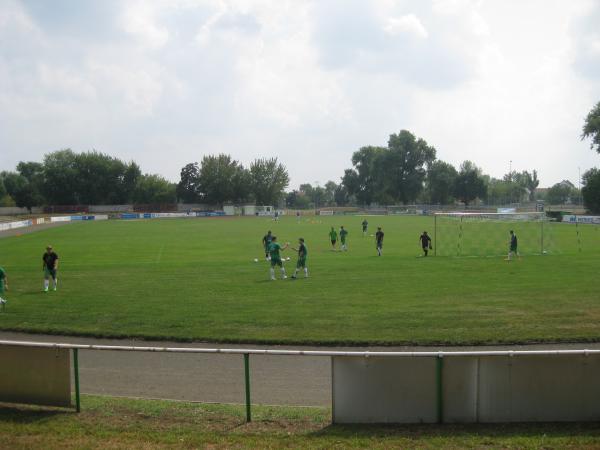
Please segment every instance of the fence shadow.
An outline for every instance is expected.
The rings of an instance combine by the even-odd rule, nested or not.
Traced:
[[[76,414],[73,410],[56,408],[49,408],[39,409],[39,407],[31,408],[24,406],[13,406],[10,404],[0,404],[0,422],[20,424],[29,424],[44,421],[48,419],[67,414],[69,415]]]
[[[480,435],[478,436],[503,437],[523,437],[544,435],[557,437],[579,435],[600,436],[600,421],[597,422],[571,422],[549,423],[521,423],[469,424],[378,424],[368,425],[342,425],[330,424],[310,434],[314,436],[345,437],[349,436],[375,438],[394,437],[417,438],[424,436],[436,436],[441,438]]]

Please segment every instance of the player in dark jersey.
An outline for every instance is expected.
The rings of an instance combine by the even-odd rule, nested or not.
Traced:
[[[422,235],[419,238],[422,248],[423,252],[423,256],[427,257],[428,255],[428,250],[432,249],[432,242],[430,237],[427,232],[428,231],[424,231]]]
[[[510,230],[509,248],[509,252],[508,255],[506,259],[508,261],[513,260],[511,259],[515,256],[521,257],[520,256],[518,252],[518,240],[516,235],[513,230]]]
[[[56,291],[57,289],[57,279],[58,261],[59,257],[53,250],[52,246],[48,245],[46,251],[42,257],[43,262],[44,280],[44,292],[48,292],[49,288],[49,281],[51,277],[53,281],[53,290]]]
[[[307,249],[303,238],[299,238],[299,245],[298,249],[293,248],[291,249],[298,252],[298,259],[295,271],[291,278],[296,280],[298,271],[302,268],[304,268],[305,278],[308,278],[308,269],[306,265]]]
[[[384,236],[384,232],[382,231],[381,227],[378,227],[375,235],[376,239],[376,246],[378,254],[378,256],[382,256],[382,249]]]
[[[367,233],[368,229],[368,222],[366,218],[365,218],[362,223],[362,229],[363,237],[365,237]]]
[[[265,255],[266,261],[270,259],[269,249],[272,239],[272,234],[270,229],[262,239],[262,243],[264,247],[265,251]]]

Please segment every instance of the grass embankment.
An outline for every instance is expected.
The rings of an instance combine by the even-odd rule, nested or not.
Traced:
[[[48,449],[115,448],[282,448],[520,448],[600,448],[600,424],[589,424],[456,425],[366,426],[342,426],[330,424],[330,411],[324,408],[253,407],[253,423],[244,423],[244,406],[196,404],[161,401],[83,396],[83,410],[80,414],[54,410],[41,410],[23,407],[0,406],[0,448],[20,449],[41,448]]]

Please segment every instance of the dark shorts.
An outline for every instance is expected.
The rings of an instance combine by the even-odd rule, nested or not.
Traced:
[[[57,274],[57,270],[55,269],[44,268],[44,273],[45,277],[51,277],[54,279],[55,279]]]
[[[273,267],[277,266],[282,267],[283,265],[282,260],[279,258],[275,259],[271,258],[271,266]]]
[[[296,265],[297,268],[302,268],[306,267],[306,258],[299,258]]]
[[[331,244],[334,245],[336,244],[337,240],[331,240]]]
[[[383,242],[381,241],[377,241],[376,247],[378,248],[382,248],[383,244]]]
[[[511,252],[517,252],[517,246],[511,246],[510,249]]]

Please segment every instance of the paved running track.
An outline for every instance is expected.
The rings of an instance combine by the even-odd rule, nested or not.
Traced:
[[[80,373],[82,393],[104,395],[153,398],[222,403],[244,403],[244,376],[242,355],[94,351],[80,350]],[[270,356],[250,355],[252,402],[256,404],[314,406],[331,406],[330,361],[329,357],[291,356]],[[421,350],[458,350],[458,347],[378,347],[362,348],[323,347],[236,345],[224,345],[205,343],[190,343],[103,339],[25,334],[26,333],[0,332],[0,339],[26,341],[116,345],[175,347],[232,348],[273,348],[333,350],[398,350],[402,351]],[[577,344],[468,347],[460,347],[460,350],[499,350],[600,348],[600,343]]]

